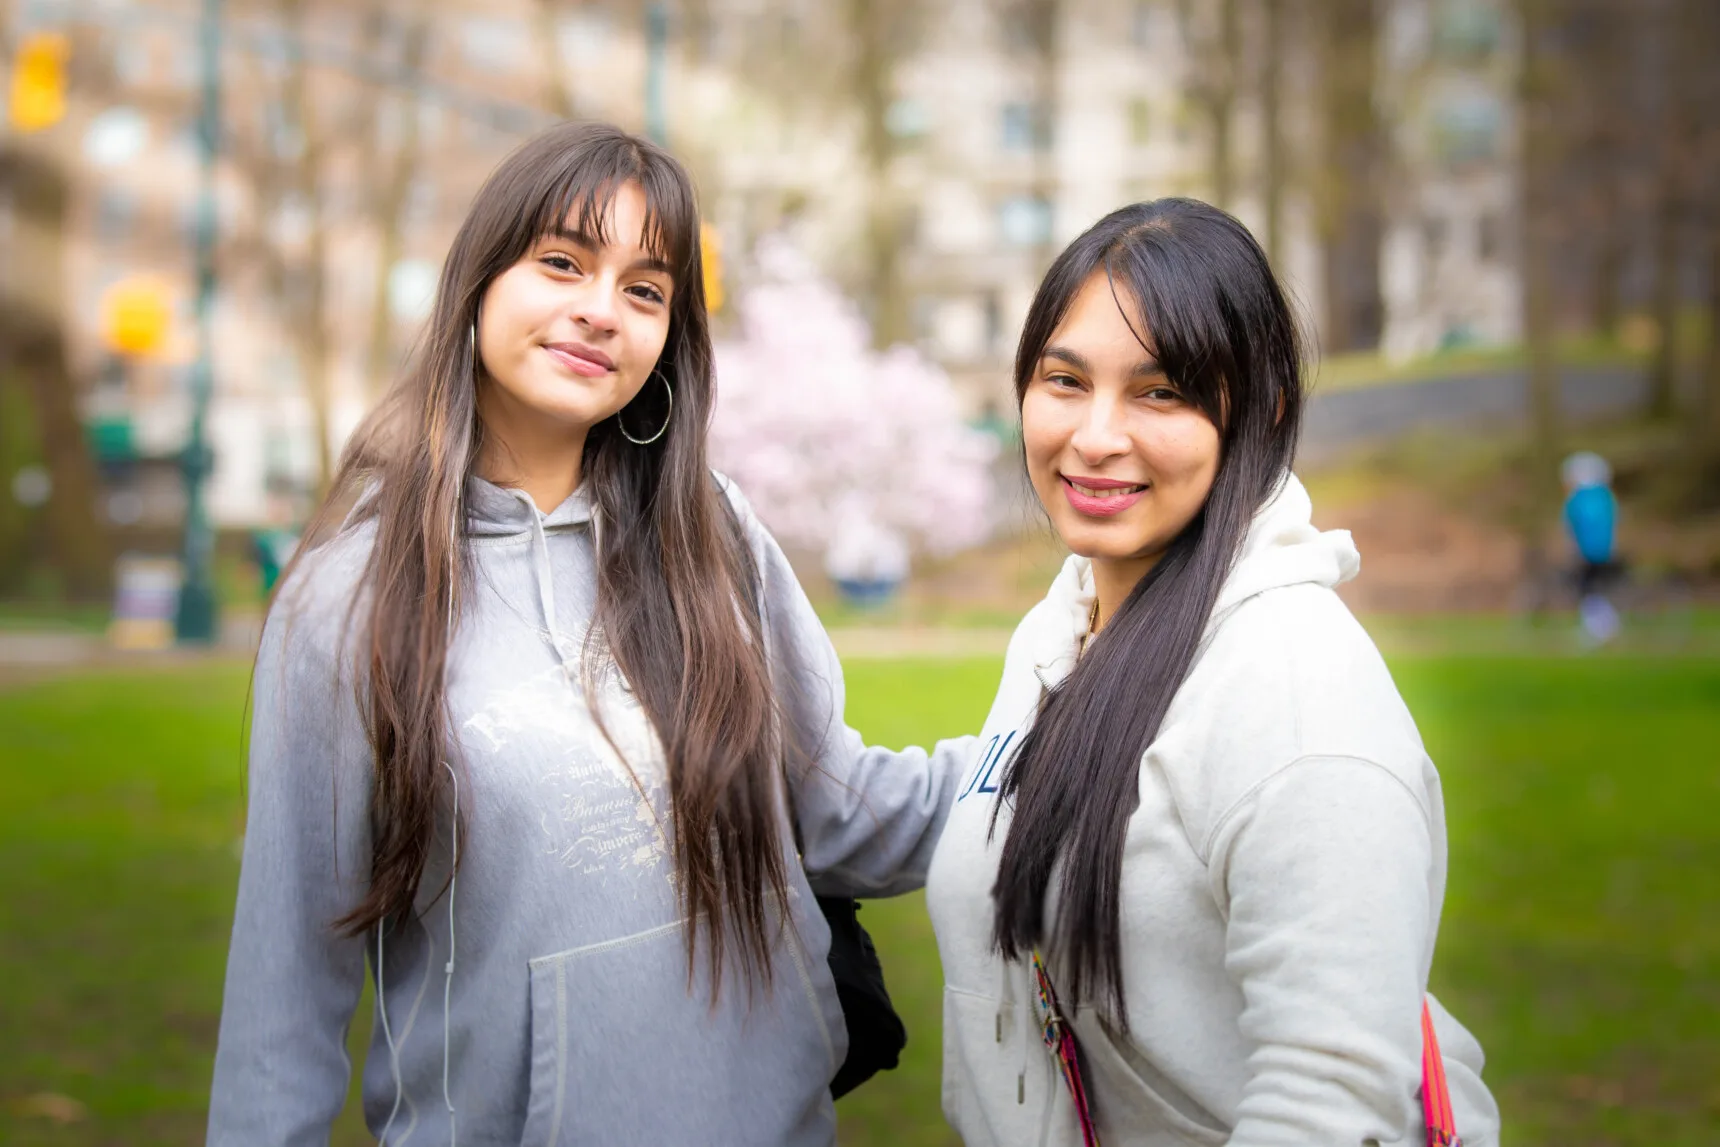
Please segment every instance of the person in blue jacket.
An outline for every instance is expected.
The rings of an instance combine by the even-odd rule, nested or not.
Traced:
[[[1586,636],[1596,643],[1604,643],[1616,635],[1619,625],[1618,613],[1606,595],[1606,588],[1619,571],[1615,548],[1617,505],[1611,486],[1611,468],[1604,458],[1592,452],[1584,451],[1570,455],[1561,466],[1561,474],[1567,494],[1563,510],[1564,523],[1577,553],[1576,577],[1581,621]]]

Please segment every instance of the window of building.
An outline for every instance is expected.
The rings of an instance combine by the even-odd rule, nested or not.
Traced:
[[[148,44],[134,37],[122,37],[116,41],[113,51],[113,65],[116,77],[126,87],[142,85],[149,79],[151,62]]]
[[[306,147],[304,135],[294,116],[289,113],[284,101],[272,98],[265,104],[264,128],[270,151],[275,159],[288,162],[296,160],[302,156]]]
[[[436,145],[442,140],[445,121],[445,112],[442,105],[427,100],[417,103],[419,141],[421,145]]]
[[[1423,240],[1429,260],[1437,260],[1443,255],[1447,240],[1448,230],[1447,220],[1440,216],[1429,216],[1422,222]]]
[[[1436,6],[1433,30],[1435,52],[1442,58],[1458,62],[1479,63],[1489,58],[1498,47],[1501,37],[1501,13],[1496,5],[1483,0],[1446,0]]]
[[[429,260],[418,258],[405,258],[395,263],[389,272],[387,290],[391,315],[398,321],[419,322],[428,315],[433,303],[438,276],[438,267]]]
[[[1033,6],[1030,2],[1007,5],[999,15],[999,26],[1004,47],[1008,51],[1014,53],[1025,53],[1033,51],[1036,45],[1034,24],[1029,9]]]
[[[180,90],[189,90],[200,84],[202,79],[202,60],[200,46],[196,40],[173,38],[157,41],[155,47],[160,61],[158,74],[162,76],[166,83]]]
[[[886,127],[892,136],[903,141],[915,141],[929,134],[931,124],[929,110],[923,101],[908,96],[893,102],[886,111]]]
[[[1504,111],[1500,98],[1488,91],[1467,91],[1452,95],[1436,106],[1433,125],[1434,141],[1438,154],[1449,167],[1460,167],[1491,162],[1500,158],[1504,125]]]
[[[1482,213],[1478,221],[1477,239],[1479,259],[1486,262],[1499,261],[1503,256],[1503,222],[1498,212],[1488,211]]]
[[[114,186],[103,187],[97,198],[96,227],[98,239],[105,243],[117,242],[127,237],[131,232],[137,216],[137,200],[135,195],[126,189]]]
[[[1043,196],[1024,194],[1005,198],[998,206],[998,224],[1000,236],[1005,244],[1018,247],[1036,246],[1049,242],[1052,231],[1052,204]]]
[[[517,20],[492,17],[467,17],[459,22],[458,37],[463,58],[468,65],[482,71],[503,72],[518,68],[528,63],[530,48],[523,25]]]
[[[1132,46],[1138,49],[1147,49],[1152,47],[1154,39],[1154,25],[1156,21],[1156,5],[1150,0],[1137,0],[1130,6],[1129,19],[1129,35]]]
[[[265,384],[274,392],[280,394],[295,394],[300,390],[301,379],[296,352],[289,346],[285,346],[266,356],[264,374]]]
[[[424,226],[431,222],[435,210],[437,188],[434,180],[420,173],[410,180],[402,209],[402,217],[406,226],[415,228]]]
[[[1003,148],[1010,151],[1033,151],[1049,148],[1051,141],[1051,128],[1049,110],[1042,102],[1011,101],[1001,108],[1001,140]]]
[[[556,23],[556,36],[561,59],[577,63],[598,58],[610,50],[609,40],[610,28],[608,14],[592,6],[581,6],[579,9],[561,17]]]
[[[926,342],[933,339],[937,333],[940,302],[935,297],[927,295],[915,295],[909,303],[909,323],[912,337],[915,342]]]

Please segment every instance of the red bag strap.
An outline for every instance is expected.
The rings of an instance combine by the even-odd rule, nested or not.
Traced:
[[[1422,1073],[1422,1097],[1427,1136],[1427,1147],[1460,1147],[1445,1070],[1429,1008],[1424,1000],[1422,1013],[1423,1054]]]

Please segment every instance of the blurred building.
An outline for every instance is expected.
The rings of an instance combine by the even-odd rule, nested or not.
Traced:
[[[858,297],[888,297],[901,313],[900,334],[918,340],[952,372],[978,420],[1007,413],[1013,342],[1040,274],[1056,251],[1102,214],[1124,203],[1176,193],[1212,197],[1211,138],[1193,93],[1210,79],[1214,7],[1167,0],[957,0],[846,5],[810,0],[680,0],[654,32],[646,3],[519,0],[276,5],[228,0],[220,55],[224,118],[218,185],[221,280],[214,307],[213,514],[220,525],[257,525],[294,512],[408,348],[430,300],[442,256],[477,184],[508,149],[560,112],[644,128],[656,100],[672,147],[690,163],[723,241],[730,299],[748,276],[746,252],[761,233],[786,227]],[[171,465],[189,430],[199,149],[196,116],[201,79],[196,6],[146,0],[0,0],[12,35],[52,26],[72,34],[76,82],[71,112],[50,141],[78,175],[66,236],[68,346],[89,387],[86,410],[115,488],[110,513],[120,524],[170,523],[180,510]],[[1498,3],[1484,0],[1385,0],[1377,98],[1391,126],[1393,162],[1381,262],[1384,349],[1393,356],[1516,337],[1511,32]],[[145,271],[171,284],[176,317],[168,347],[147,361],[119,360],[103,349],[101,300],[113,284]],[[1230,208],[1258,232],[1263,224],[1259,96],[1241,83],[1234,90]],[[1279,269],[1307,315],[1320,314],[1320,249],[1308,198],[1293,188],[1284,199]],[[1301,38],[1284,48],[1281,120],[1288,150],[1308,151],[1313,60]],[[1238,76],[1268,48],[1256,22],[1239,29]],[[859,30],[854,13],[871,7],[891,26]]]
[[[1392,136],[1390,153],[1398,167],[1389,184],[1387,227],[1381,251],[1381,280],[1385,317],[1380,345],[1387,356],[1402,359],[1466,345],[1516,342],[1521,332],[1520,285],[1516,267],[1517,149],[1513,94],[1518,81],[1518,49],[1502,4],[1479,0],[1395,0],[1389,7],[1381,46],[1383,63],[1379,96]]]

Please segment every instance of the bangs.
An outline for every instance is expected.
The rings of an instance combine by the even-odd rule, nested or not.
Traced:
[[[697,274],[698,209],[685,182],[656,155],[640,152],[622,143],[605,140],[588,149],[575,148],[547,177],[535,197],[537,206],[530,223],[531,242],[569,227],[606,245],[616,241],[611,229],[613,200],[624,185],[635,182],[641,187],[645,206],[644,233],[637,238],[646,253],[671,267],[677,285]]]
[[[1210,276],[1190,275],[1186,267],[1174,266],[1174,257],[1147,232],[1161,229],[1148,227],[1106,251],[1101,264],[1122,317],[1141,344],[1188,399],[1223,431],[1227,422],[1229,381],[1238,364],[1233,361],[1230,333],[1214,320],[1225,313],[1224,301],[1217,297],[1199,297],[1200,287]],[[1168,289],[1168,283],[1182,284],[1177,290]]]

